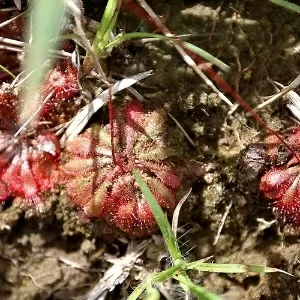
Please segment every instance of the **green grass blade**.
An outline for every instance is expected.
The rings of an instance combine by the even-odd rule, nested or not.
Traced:
[[[110,35],[112,31],[115,26],[118,16],[118,12],[115,12],[115,13],[112,18],[111,21],[110,25],[107,31],[104,35],[102,39],[97,45],[97,50],[100,56],[109,42],[110,36]]]
[[[120,0],[109,0],[107,3],[105,10],[100,23],[97,30],[96,35],[93,42],[93,46],[94,50],[97,54],[97,55],[101,55],[101,53],[103,50],[107,45],[109,41],[109,36],[111,32],[115,26],[117,20],[119,7],[120,7]]]
[[[220,60],[201,48],[191,43],[185,41],[181,41],[182,46],[187,50],[188,50],[201,57],[205,60],[210,62],[218,67],[225,72],[229,72],[231,68]]]
[[[268,273],[279,272],[290,275],[292,275],[282,270],[275,268],[268,267],[262,266],[249,265],[237,264],[223,264],[207,263],[203,263],[199,261],[195,261],[197,262],[186,263],[186,268],[190,270],[192,269],[197,270],[201,272],[206,272],[227,273],[245,273],[249,272],[264,273]]]
[[[159,283],[163,282],[168,279],[175,275],[175,273],[179,270],[183,270],[185,264],[182,260],[181,263],[175,266],[173,266],[163,271],[155,273],[151,275],[152,281]]]
[[[163,272],[154,273],[150,275],[140,283],[130,295],[127,299],[128,300],[134,300],[138,298],[143,292],[149,284],[156,283],[161,283],[175,275],[176,272],[181,269],[184,265],[183,260],[182,263],[171,267],[166,270],[162,271]]]
[[[151,282],[148,282],[146,289],[146,294],[144,298],[146,300],[159,300],[160,298],[160,293],[157,288],[153,287],[153,286]]]
[[[143,293],[147,286],[150,280],[151,283],[150,276],[149,276],[141,282],[128,297],[127,300],[134,300],[138,299],[139,296]]]
[[[141,191],[146,199],[147,202],[150,207],[152,212],[159,227],[161,231],[171,256],[174,263],[179,260],[181,262],[181,253],[178,244],[171,227],[165,214],[161,208],[157,201],[144,181],[139,173],[135,170],[133,170],[134,177],[139,185]]]
[[[2,65],[0,65],[0,69],[7,73],[9,75],[13,78],[17,77],[6,68]]]
[[[149,38],[153,38],[161,40],[165,40],[170,42],[179,44],[187,50],[191,51],[195,54],[200,56],[207,61],[210,62],[218,67],[225,72],[228,72],[230,69],[230,67],[217,58],[212,55],[206,51],[190,43],[180,40],[175,39],[177,38],[168,37],[163,35],[144,32],[131,32],[133,33],[129,33],[118,36],[117,38],[105,47],[110,48],[119,44],[127,40],[136,39]]]
[[[288,9],[297,13],[300,13],[300,6],[293,3],[287,2],[289,1],[279,0],[270,0],[271,2]]]
[[[127,40],[135,39],[150,38],[154,38],[162,40],[167,40],[171,39],[163,35],[150,33],[146,32],[130,32],[132,33],[128,33],[117,36],[117,38],[111,42],[105,47],[108,48],[114,47],[123,42]]]
[[[39,87],[43,79],[43,76],[46,70],[42,66],[48,58],[49,53],[47,49],[55,49],[55,40],[59,33],[62,23],[62,19],[65,12],[65,1],[57,0],[32,0],[32,8],[31,21],[28,26],[27,38],[31,40],[30,49],[26,49],[26,55],[25,68],[29,75],[32,71],[27,87],[27,92],[24,96],[25,101],[22,104],[20,110],[21,122],[26,121],[33,113],[37,108],[39,100],[38,96]]]
[[[217,295],[201,286],[195,284],[187,278],[182,276],[174,276],[174,279],[178,280],[181,284],[187,287],[188,287],[189,291],[191,291],[198,299],[205,300],[221,300],[221,298]]]

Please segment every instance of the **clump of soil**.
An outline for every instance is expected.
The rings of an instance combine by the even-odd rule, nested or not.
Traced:
[[[129,42],[113,51],[108,59],[109,72],[115,77],[127,76],[153,68],[153,75],[137,86],[138,91],[154,105],[166,106],[185,129],[197,147],[189,146],[186,150],[188,156],[207,166],[203,177],[193,183],[193,190],[180,215],[180,221],[183,226],[182,233],[190,230],[180,241],[188,241],[182,249],[183,253],[196,246],[188,255],[190,259],[198,259],[213,255],[215,263],[237,263],[272,266],[294,274],[294,278],[282,273],[260,274],[249,273],[236,275],[207,273],[195,275],[195,280],[226,299],[298,299],[300,278],[299,267],[300,256],[298,248],[299,232],[273,221],[274,217],[268,203],[258,193],[254,176],[248,184],[239,170],[238,163],[242,151],[251,143],[260,141],[264,132],[251,118],[246,118],[243,110],[239,108],[232,114],[228,114],[230,108],[184,64],[170,44],[163,42],[141,43]],[[88,221],[67,205],[63,194],[58,193],[41,212],[20,206],[15,199],[13,206],[7,203],[1,208],[0,217],[1,238],[0,245],[0,298],[9,300],[26,299],[76,299],[91,290],[110,265],[107,261],[106,253],[116,258],[124,254],[128,243],[124,237],[114,238],[112,232],[102,224]],[[232,1],[229,6],[222,1],[154,1],[148,2],[155,12],[163,17],[170,30],[179,34],[190,34],[189,41],[201,47],[231,66],[230,74],[222,74],[252,107],[262,102],[264,96],[274,94],[276,90],[270,79],[286,85],[300,73],[300,58],[298,45],[300,21],[295,14],[267,1]],[[155,236],[143,257],[138,269],[132,270],[130,277],[108,295],[106,299],[122,299],[130,293],[132,287],[149,271],[159,268],[162,261],[158,260],[166,254],[159,237]],[[286,110],[286,103],[284,99],[265,107],[259,114],[273,129],[280,130],[294,124]],[[119,27],[128,32],[136,30],[139,24],[144,30],[146,26],[125,12],[120,18]],[[94,10],[94,1],[87,1],[86,14],[100,19],[99,7]],[[215,240],[223,215],[228,207],[229,212],[219,239]],[[154,256],[150,251],[154,247],[157,251]]]

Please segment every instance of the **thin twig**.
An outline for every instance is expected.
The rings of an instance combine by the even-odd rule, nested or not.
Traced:
[[[17,11],[18,10],[17,7],[10,7],[6,8],[2,8],[1,7],[0,12],[6,12]]]
[[[172,114],[168,113],[168,116],[173,120],[176,125],[183,133],[188,142],[194,147],[196,147],[196,145],[184,129],[174,116]]]
[[[99,273],[99,269],[93,269],[83,266],[80,264],[78,264],[78,263],[61,256],[59,257],[59,261],[60,261],[65,264],[75,269],[76,269],[87,272],[92,272]]]
[[[300,75],[298,75],[288,86],[284,87],[283,88],[282,90],[273,96],[272,96],[267,100],[264,102],[260,104],[252,110],[252,112],[256,112],[260,110],[266,106],[272,103],[281,97],[295,89],[300,83]],[[251,116],[251,113],[249,111],[246,115],[247,117],[250,116]]]
[[[29,277],[32,281],[39,289],[44,290],[45,290],[45,288],[39,285],[36,280],[32,275],[21,270],[21,269],[18,263],[13,259],[9,257],[6,257],[10,259],[13,264],[18,270],[21,275],[25,277]]]
[[[138,244],[131,242],[128,246],[127,253],[122,257],[109,260],[113,265],[108,269],[95,287],[82,299],[87,300],[98,300],[102,299],[104,300],[108,292],[112,291],[118,285],[123,283],[128,276],[130,271],[134,266],[137,260],[143,253],[151,240],[147,240]]]
[[[1,28],[9,24],[23,15],[29,12],[29,10],[28,10],[26,11],[25,11],[12,18],[1,23],[0,24],[0,28]]]
[[[14,135],[12,139],[12,141],[25,129],[28,125],[37,115],[46,103],[49,99],[50,100],[54,93],[54,91],[51,91],[43,101],[34,112],[22,125],[17,131]]]
[[[187,65],[191,67],[194,71],[204,82],[207,85],[227,104],[231,107],[233,104],[213,83],[204,73],[195,62],[187,53],[183,48],[183,47],[176,43],[176,36],[173,35],[163,24],[159,18],[156,14],[147,3],[143,0],[138,0],[139,3],[142,7],[145,10],[158,26],[163,34],[168,37],[172,37],[175,38],[170,40],[173,44],[175,48],[186,63]]]
[[[4,43],[4,45],[2,44],[0,44],[0,49],[16,52],[23,52],[26,50],[23,48],[28,47],[29,50],[33,48],[28,44],[20,41],[4,38],[0,37],[0,42]],[[48,49],[48,52],[56,57],[72,57],[72,53],[62,50],[60,50]],[[18,46],[20,47],[14,47],[9,45],[13,45]],[[84,58],[85,57],[81,55],[80,58]]]
[[[66,131],[62,137],[60,141],[62,147],[64,147],[67,141],[75,137],[81,132],[95,112],[99,110],[103,105],[105,105],[110,98],[110,96],[115,94],[120,91],[129,87],[139,81],[151,75],[152,74],[152,70],[146,72],[140,73],[121,80],[114,83],[110,89],[107,89],[103,92],[96,98],[90,103],[83,107],[72,120]]]
[[[233,201],[229,201],[231,202],[226,206],[225,211],[221,220],[221,223],[218,229],[214,240],[213,245],[216,245],[219,239],[223,228],[227,217],[233,204]]]
[[[172,230],[176,238],[177,234],[178,222],[180,210],[181,210],[182,206],[185,202],[189,196],[192,190],[192,188],[190,188],[188,192],[183,196],[177,205],[175,209],[173,214],[172,225]]]

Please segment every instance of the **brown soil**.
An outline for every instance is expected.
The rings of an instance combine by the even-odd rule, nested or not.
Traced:
[[[300,296],[299,249],[299,232],[277,222],[267,225],[262,221],[271,222],[274,217],[267,201],[260,196],[256,187],[256,176],[245,181],[245,173],[240,171],[238,162],[245,147],[251,143],[262,140],[264,128],[260,128],[251,118],[246,118],[242,109],[238,108],[232,116],[228,116],[229,107],[187,67],[171,46],[163,42],[144,44],[131,42],[113,51],[108,61],[109,70],[115,77],[132,75],[152,68],[155,74],[136,87],[151,102],[151,106],[165,105],[190,135],[197,147],[184,145],[187,158],[196,160],[206,165],[206,174],[192,184],[193,190],[180,215],[180,223],[184,226],[180,233],[188,232],[179,242],[183,242],[182,253],[188,252],[188,260],[198,259],[213,255],[215,263],[238,263],[270,266],[281,269],[294,275],[293,277],[281,273],[261,274],[250,273],[237,275],[207,273],[193,274],[195,281],[222,296],[222,299],[273,299],[296,299]],[[57,194],[41,212],[19,206],[17,202],[0,207],[0,299],[11,300],[52,299],[81,299],[99,280],[110,265],[106,256],[119,257],[125,253],[129,238],[112,239],[110,230],[97,222],[87,222],[61,200],[65,196]],[[263,101],[261,97],[275,94],[275,89],[269,78],[286,85],[300,73],[300,54],[299,50],[300,22],[298,15],[266,1],[186,1],[154,1],[148,2],[155,12],[163,17],[169,29],[178,34],[193,34],[188,40],[216,56],[231,67],[231,73],[223,75],[227,80],[252,107]],[[147,272],[160,268],[163,263],[157,259],[166,253],[159,236],[155,236],[150,245],[126,281],[108,295],[106,299],[124,299]],[[274,129],[280,130],[294,124],[288,115],[285,101],[281,99],[260,112],[260,116]],[[120,16],[119,26],[127,32],[134,31],[140,23],[127,13]],[[232,201],[231,207],[218,242],[213,245],[223,215]],[[93,16],[99,18],[99,5],[94,10],[96,4],[102,1],[90,1],[85,13],[93,9]],[[170,284],[172,299],[180,299],[177,287]],[[142,30],[147,28],[141,24]]]

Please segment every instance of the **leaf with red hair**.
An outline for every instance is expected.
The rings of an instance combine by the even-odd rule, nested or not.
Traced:
[[[162,111],[144,113],[140,103],[133,101],[127,103],[124,109],[117,108],[115,114],[116,119],[112,123],[114,135],[115,163],[112,157],[112,148],[110,142],[110,126],[94,126],[66,144],[66,153],[69,159],[67,163],[60,167],[60,182],[65,185],[70,202],[85,212],[87,216],[98,216],[109,224],[133,236],[139,236],[153,232],[156,228],[156,224],[150,208],[140,191],[133,175],[133,169],[138,169],[141,173],[153,192],[162,208],[172,209],[176,206],[177,200],[175,193],[180,186],[180,181],[168,162],[169,151],[167,135],[163,125],[166,114]]]
[[[290,154],[290,150],[286,148],[276,136],[272,135],[268,136],[266,140],[267,152],[270,161],[273,166],[261,177],[259,188],[265,197],[270,200],[275,216],[280,220],[290,224],[296,227],[300,226],[300,164],[298,156],[300,152],[300,127],[292,127],[284,132],[284,138],[294,152]]]

